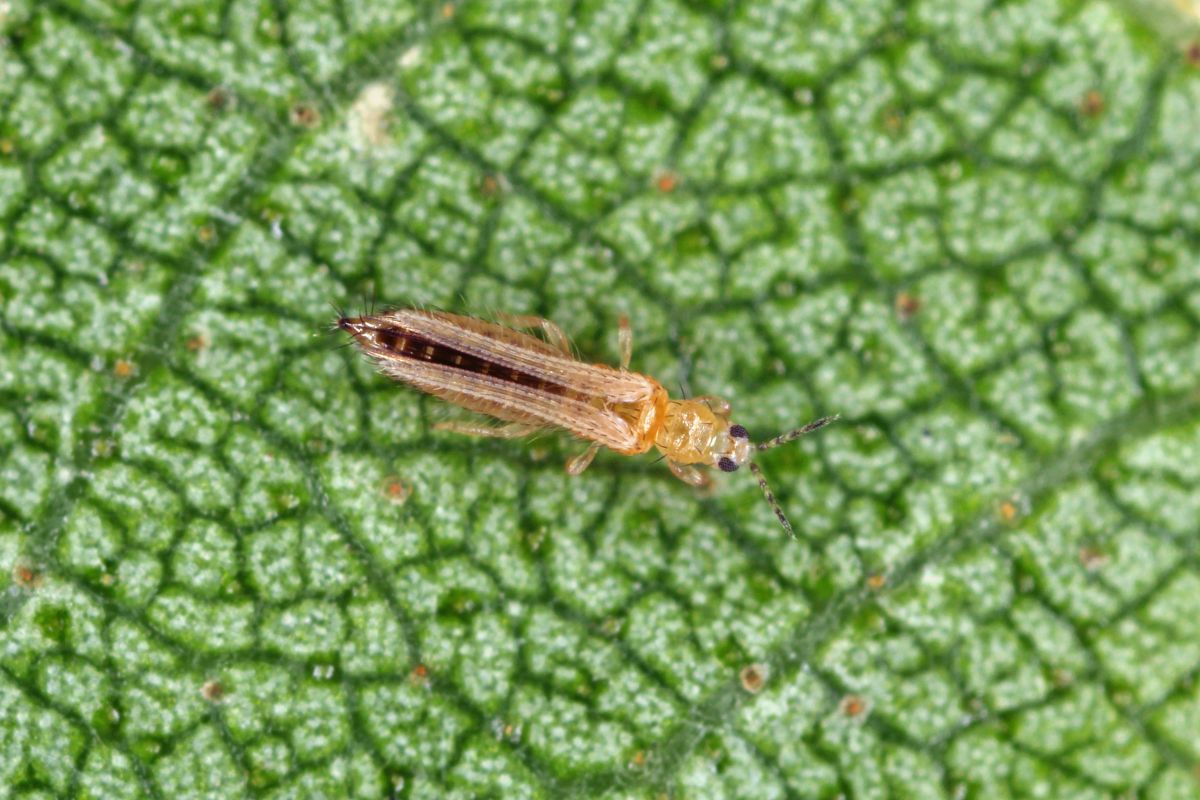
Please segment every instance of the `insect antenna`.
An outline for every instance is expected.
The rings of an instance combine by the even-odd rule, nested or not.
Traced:
[[[839,414],[818,419],[802,427],[780,435],[756,445],[757,450],[764,451],[790,442],[804,435],[823,427],[839,418]]]
[[[792,441],[804,435],[819,429],[838,419],[838,414],[818,419],[802,427],[780,435],[756,445],[757,451],[765,451]],[[761,490],[766,500],[771,507],[784,529],[791,538],[795,538],[794,530],[781,507],[767,483],[761,470],[755,462],[751,461],[749,465],[751,471],[757,479]]]
[[[795,540],[796,537],[792,526],[768,485],[760,468],[755,462],[750,462],[749,466],[751,471],[756,478],[766,500],[769,504],[783,527],[789,536]]]

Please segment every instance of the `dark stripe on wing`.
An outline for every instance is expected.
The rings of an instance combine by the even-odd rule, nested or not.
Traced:
[[[433,364],[523,386],[545,393],[567,396],[569,392],[568,387],[451,347],[422,337],[412,332],[397,328],[381,328],[374,331],[376,343],[393,355]]]

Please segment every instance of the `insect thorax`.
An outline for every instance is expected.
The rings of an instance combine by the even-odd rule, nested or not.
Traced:
[[[646,378],[649,388],[649,397],[643,400],[615,404],[610,408],[624,419],[634,432],[638,443],[629,449],[614,449],[618,452],[629,456],[648,452],[656,443],[656,438],[665,420],[670,401],[666,390],[653,379]]]
[[[727,416],[717,413],[701,400],[670,400],[667,405],[663,422],[654,443],[666,457],[680,464],[714,464],[715,452],[728,437],[729,420]]]

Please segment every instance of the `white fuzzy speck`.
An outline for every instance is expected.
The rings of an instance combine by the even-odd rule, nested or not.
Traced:
[[[410,69],[416,66],[420,61],[422,53],[420,46],[413,46],[402,53],[398,59],[397,63],[400,68],[405,69]]]
[[[394,94],[392,88],[382,81],[366,85],[351,107],[351,122],[352,132],[362,146],[376,147],[386,144],[388,140],[388,118],[394,106]]]

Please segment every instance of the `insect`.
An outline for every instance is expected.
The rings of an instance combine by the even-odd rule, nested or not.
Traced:
[[[693,486],[706,487],[711,479],[701,465],[732,473],[746,463],[784,529],[794,537],[793,529],[751,454],[785,444],[826,425],[837,417],[825,417],[764,442],[753,444],[745,427],[730,422],[731,405],[713,395],[676,400],[653,378],[628,370],[632,349],[632,330],[623,316],[619,324],[620,368],[582,362],[575,357],[565,333],[554,323],[536,316],[498,315],[495,322],[433,310],[399,309],[354,318],[340,315],[336,326],[350,334],[384,374],[451,403],[501,421],[446,421],[434,427],[475,436],[515,438],[556,426],[590,442],[586,450],[568,461],[565,468],[572,476],[584,472],[602,446],[624,455],[637,455],[657,447],[675,476]],[[545,339],[525,332],[539,330]]]

